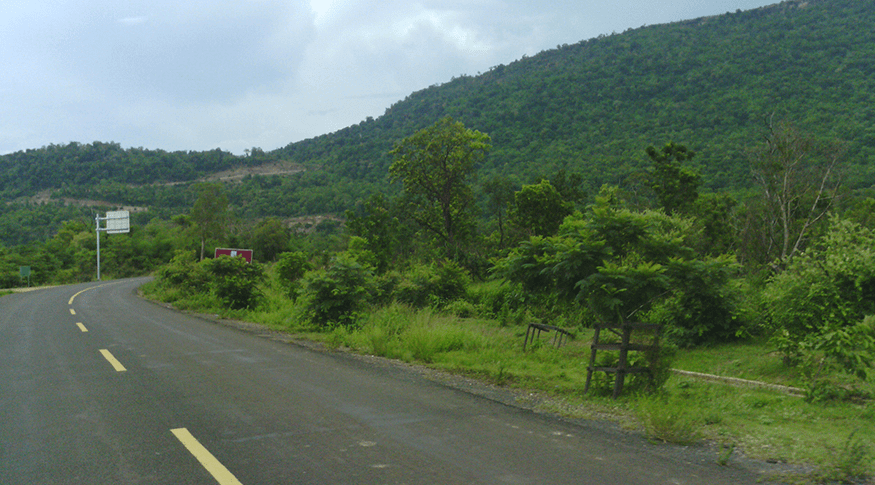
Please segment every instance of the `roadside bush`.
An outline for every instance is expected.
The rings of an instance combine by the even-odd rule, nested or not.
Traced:
[[[468,290],[468,297],[474,305],[481,309],[482,316],[496,318],[503,314],[525,308],[529,293],[523,290],[522,286],[505,280],[495,280],[471,286]]]
[[[156,278],[160,287],[167,289],[176,289],[186,295],[190,295],[209,291],[209,276],[202,266],[196,261],[194,253],[189,251],[178,251],[169,263],[159,268],[156,273]]]
[[[713,259],[695,260],[672,259],[666,265],[666,272],[671,284],[667,287],[670,294],[655,305],[646,318],[650,323],[660,323],[665,325],[665,337],[683,348],[711,342],[723,342],[737,338],[743,329],[738,321],[736,303],[740,298],[731,285],[731,275],[737,266],[732,256],[721,256]]]
[[[455,315],[461,318],[471,318],[477,316],[477,309],[475,305],[465,300],[456,300],[447,304],[444,309],[448,313]]]
[[[463,297],[470,282],[470,278],[467,271],[454,262],[447,259],[430,265],[418,265],[406,274],[396,289],[396,300],[420,308],[428,306],[441,307],[452,301]]]
[[[312,269],[312,265],[307,254],[301,251],[295,252],[287,252],[281,253],[275,266],[276,275],[279,282],[290,298],[295,298],[300,288],[300,281],[307,272]]]
[[[210,277],[209,283],[212,290],[225,307],[235,310],[256,308],[263,294],[259,286],[265,278],[263,267],[258,262],[247,263],[244,258],[223,256],[218,258],[204,260],[201,264]]]
[[[875,355],[875,319],[866,316],[875,313],[875,233],[855,223],[833,216],[829,231],[823,239],[790,262],[786,270],[774,276],[763,291],[762,308],[773,334],[772,343],[783,353],[787,364],[803,364],[810,379],[809,384],[814,388],[819,387],[817,380],[832,368],[863,379],[871,377]]]
[[[311,272],[304,277],[303,293],[305,313],[311,322],[318,325],[328,325],[333,323],[347,325],[354,323],[360,314],[377,296],[377,285],[372,266],[360,262],[353,256],[346,252],[338,254],[328,268]]]

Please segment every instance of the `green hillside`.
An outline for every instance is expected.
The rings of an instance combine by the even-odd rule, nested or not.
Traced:
[[[860,189],[872,186],[875,148],[875,3],[850,0],[791,1],[768,7],[669,24],[649,26],[562,46],[471,76],[462,76],[414,93],[389,107],[384,115],[338,131],[267,152],[256,150],[242,158],[217,150],[206,152],[166,152],[159,150],[124,149],[113,143],[55,145],[0,156],[0,197],[20,202],[0,206],[0,230],[7,245],[44,237],[45,228],[33,233],[26,229],[36,210],[26,200],[41,191],[55,196],[150,207],[151,216],[167,217],[192,203],[188,184],[201,177],[226,169],[282,161],[306,167],[304,172],[282,176],[253,175],[229,186],[231,205],[239,215],[255,218],[269,216],[287,217],[342,212],[372,192],[393,190],[387,182],[388,152],[399,140],[447,115],[492,137],[493,150],[478,172],[482,180],[500,172],[519,185],[565,170],[583,175],[590,194],[603,183],[622,184],[649,165],[643,148],[672,141],[686,145],[697,153],[693,166],[702,174],[704,189],[737,191],[750,185],[746,150],[760,141],[766,118],[772,115],[820,138],[840,140],[845,145],[846,188]]]
[[[594,188],[605,182],[619,183],[645,164],[644,146],[675,140],[699,152],[697,161],[708,188],[743,188],[749,180],[744,148],[759,141],[766,117],[772,114],[816,135],[845,141],[848,164],[856,166],[851,181],[855,187],[871,185],[871,161],[875,160],[875,62],[875,3],[847,0],[787,1],[770,7],[670,24],[645,27],[564,46],[497,67],[475,77],[463,76],[412,94],[389,108],[383,116],[329,135],[290,145],[273,153],[304,163],[323,163],[339,175],[374,180],[382,178],[390,161],[386,154],[393,142],[447,115],[492,136],[494,147],[483,173],[503,172],[526,182],[562,167],[585,174]]]

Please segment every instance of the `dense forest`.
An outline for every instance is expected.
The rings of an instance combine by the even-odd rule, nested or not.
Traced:
[[[340,215],[373,193],[397,194],[401,186],[388,183],[389,152],[401,139],[447,115],[492,137],[492,149],[476,172],[475,199],[485,207],[487,196],[482,187],[499,174],[517,188],[563,171],[581,175],[581,187],[591,198],[603,183],[634,187],[649,164],[644,148],[672,141],[684,144],[697,153],[690,166],[701,174],[705,191],[728,191],[742,198],[752,183],[748,151],[761,140],[770,116],[791,123],[815,137],[840,143],[845,189],[861,191],[871,187],[875,154],[875,71],[871,61],[875,56],[875,5],[848,0],[791,1],[748,11],[635,29],[557,47],[474,76],[464,75],[412,94],[388,108],[384,115],[332,133],[267,151],[256,147],[239,157],[219,149],[203,152],[166,152],[100,142],[51,145],[1,156],[0,166],[0,241],[9,246],[47,239],[65,219],[92,220],[94,209],[66,206],[61,199],[104,202],[103,207],[138,206],[149,210],[135,215],[136,223],[180,214],[193,203],[191,184],[216,172],[276,162],[294,163],[306,169],[287,175],[251,175],[226,186],[233,212],[250,220],[267,217],[291,218],[319,214]]]

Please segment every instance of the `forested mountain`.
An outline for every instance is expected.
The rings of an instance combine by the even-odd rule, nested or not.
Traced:
[[[250,176],[228,187],[231,205],[239,214],[253,217],[340,213],[374,191],[393,191],[388,182],[389,151],[399,140],[447,115],[491,136],[493,148],[478,172],[482,181],[493,174],[505,174],[518,184],[532,182],[563,169],[584,175],[584,183],[591,192],[604,183],[620,184],[649,166],[644,147],[672,141],[686,145],[697,153],[692,167],[701,172],[704,189],[740,190],[750,184],[746,150],[760,141],[765,119],[772,115],[818,137],[841,141],[845,147],[846,186],[858,189],[872,186],[875,150],[875,3],[855,0],[792,0],[768,7],[669,24],[643,27],[562,46],[471,76],[465,75],[414,93],[389,107],[384,115],[344,129],[267,152],[255,149],[243,158],[218,150],[206,152],[165,152],[160,150],[124,149],[112,143],[54,145],[0,156],[0,196],[7,201],[51,190],[55,196],[107,201],[115,204],[149,206],[153,215],[167,216],[192,202],[186,184],[215,171],[275,161],[288,161],[307,168],[303,172],[285,176]],[[0,228],[6,244],[26,243],[28,231],[9,239],[9,221],[26,221],[27,202],[0,205]]]
[[[845,141],[847,162],[858,167],[850,180],[855,186],[868,186],[872,178],[867,162],[875,161],[875,36],[875,3],[847,0],[792,1],[748,11],[636,29],[562,46],[475,76],[463,76],[412,94],[389,108],[383,116],[329,135],[290,145],[273,153],[302,162],[321,162],[343,176],[381,179],[390,160],[386,154],[393,142],[447,115],[492,136],[494,148],[482,172],[504,172],[527,182],[562,167],[583,173],[594,188],[605,182],[618,183],[645,164],[644,147],[673,140],[699,152],[696,161],[708,188],[742,188],[749,178],[744,148],[760,141],[765,119],[772,114],[818,136]]]

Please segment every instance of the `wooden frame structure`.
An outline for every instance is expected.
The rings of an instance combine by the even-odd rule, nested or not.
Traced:
[[[595,331],[591,348],[591,357],[589,362],[584,392],[587,393],[590,387],[593,372],[597,371],[616,374],[612,398],[616,399],[622,393],[626,374],[646,372],[652,375],[651,367],[655,363],[651,361],[649,366],[628,366],[628,351],[658,351],[661,325],[626,322],[619,324],[611,324],[601,323],[594,326]],[[595,367],[597,350],[614,351],[619,351],[617,367]],[[632,333],[636,330],[650,330],[654,332],[653,342],[649,344],[632,343]],[[601,330],[607,330],[620,338],[620,343],[600,343]]]
[[[533,342],[539,337],[542,331],[549,333],[550,331],[554,331],[555,333],[552,340],[554,347],[561,347],[565,340],[573,338],[573,334],[567,330],[556,326],[538,323],[530,323],[527,329],[523,347],[523,351],[525,352],[528,343]]]

